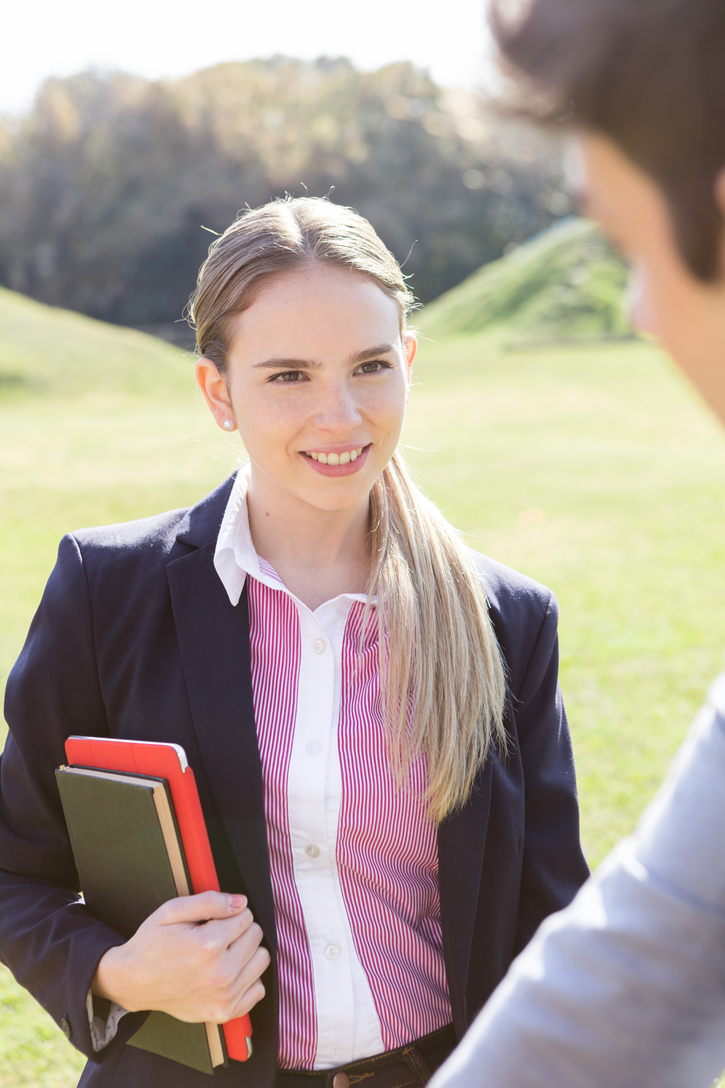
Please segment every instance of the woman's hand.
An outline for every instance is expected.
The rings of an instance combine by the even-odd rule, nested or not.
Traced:
[[[244,896],[212,892],[170,900],[151,915],[126,944],[109,949],[101,959],[92,986],[93,993],[117,1003],[129,1011],[150,1010],[163,1011],[182,1021],[224,1023],[249,1011],[266,993],[260,977],[270,963],[269,951],[260,947],[263,931],[254,921]]]

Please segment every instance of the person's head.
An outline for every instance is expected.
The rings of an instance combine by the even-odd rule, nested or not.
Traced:
[[[367,220],[351,210],[321,199],[279,200],[241,215],[213,246],[201,270],[192,308],[200,356],[196,376],[219,426],[238,427],[250,461],[254,489],[285,494],[283,498],[331,511],[366,505],[370,491],[395,452],[403,422],[416,341],[405,325],[413,299],[399,266]]]
[[[492,18],[501,51],[519,79],[528,114],[568,127],[574,135],[575,182],[585,211],[597,219],[630,260],[634,275],[634,321],[658,335],[725,421],[725,45],[725,6],[721,0],[532,0],[512,18],[500,0],[493,0]]]
[[[476,566],[454,530],[412,482],[397,448],[403,422],[416,341],[405,322],[414,299],[396,261],[367,221],[352,210],[318,198],[287,199],[244,212],[211,247],[190,305],[200,357],[196,377],[219,427],[238,427],[251,462],[252,482],[290,502],[333,515],[363,506],[369,525],[370,595],[375,597],[381,656],[382,693],[393,757],[403,775],[411,759],[422,753],[428,759],[430,813],[439,820],[468,799],[475,775],[494,744],[505,748],[503,669]]]

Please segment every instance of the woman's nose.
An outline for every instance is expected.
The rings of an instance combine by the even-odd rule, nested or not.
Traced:
[[[362,421],[362,417],[353,392],[346,383],[341,382],[327,385],[320,395],[320,399],[316,406],[313,421],[315,426],[323,430],[343,434]]]

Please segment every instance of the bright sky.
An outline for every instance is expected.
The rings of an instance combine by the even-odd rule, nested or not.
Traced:
[[[395,60],[408,59],[429,70],[441,85],[473,88],[481,81],[490,48],[485,28],[484,0],[253,0],[99,0],[14,0],[3,11],[3,54],[0,66],[0,111],[19,111],[28,107],[41,82],[50,75],[64,76],[91,67],[123,70],[153,78],[184,75],[219,62],[282,54],[311,59],[321,55],[347,55],[362,69],[373,69]]]

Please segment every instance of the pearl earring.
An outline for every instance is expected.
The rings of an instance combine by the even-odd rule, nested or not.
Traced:
[[[231,419],[226,419],[223,424],[224,430],[231,431],[234,427],[234,423]]]

